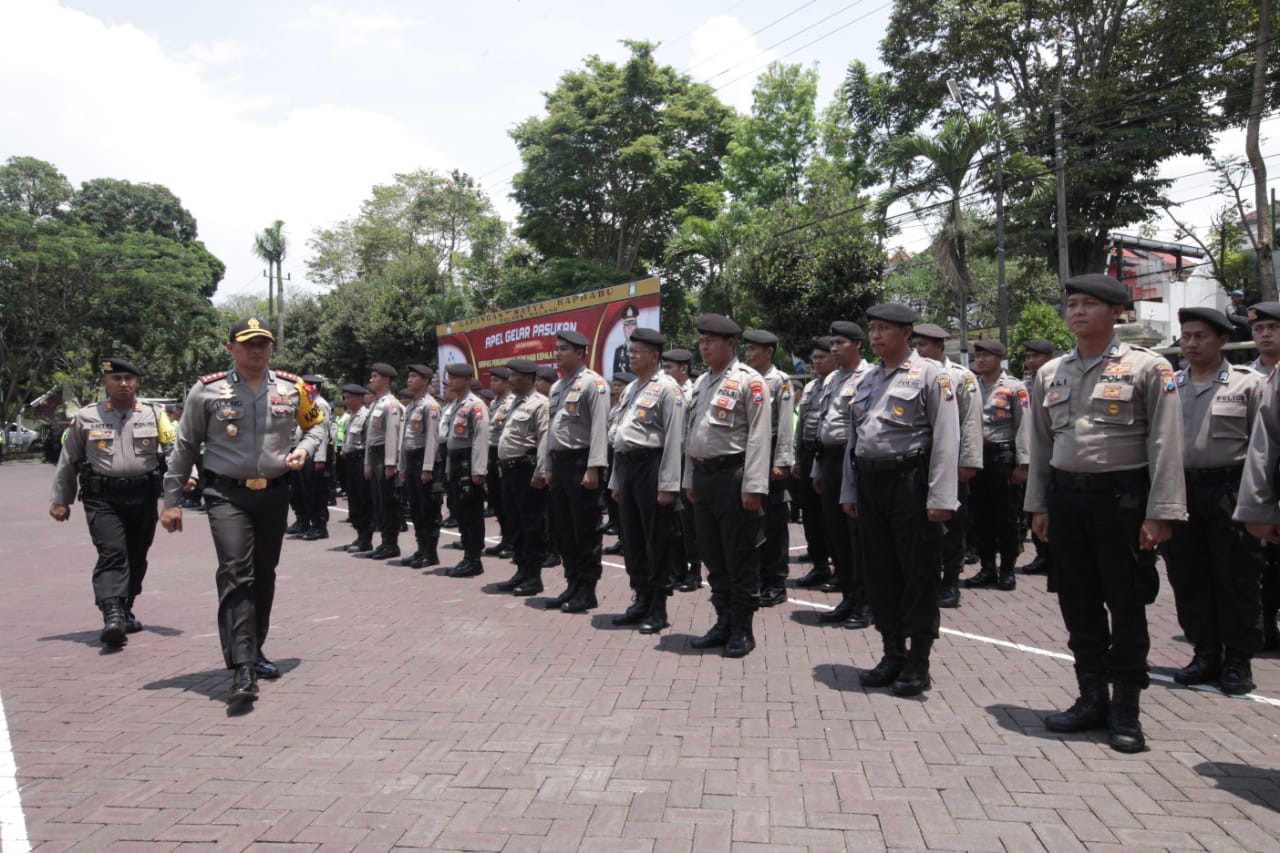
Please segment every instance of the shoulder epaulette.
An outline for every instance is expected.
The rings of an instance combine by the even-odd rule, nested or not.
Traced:
[[[227,371],[220,371],[218,372],[204,375],[199,377],[198,381],[203,384],[209,384],[227,377]]]
[[[295,374],[280,370],[274,370],[273,373],[278,377],[289,381],[296,382],[301,381],[299,376]]]
[[[1249,374],[1256,374],[1261,376],[1251,367],[1247,365],[1232,364],[1229,368],[1233,371]]]

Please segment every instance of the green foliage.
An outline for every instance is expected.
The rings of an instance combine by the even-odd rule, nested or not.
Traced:
[[[196,239],[197,227],[194,217],[182,205],[180,200],[166,187],[152,184],[134,184],[128,181],[106,178],[100,178],[84,182],[72,201],[71,208],[74,214],[104,237],[122,233],[148,233],[171,240],[186,243]]]
[[[51,216],[65,209],[70,202],[74,192],[71,182],[51,164],[31,157],[14,156],[9,158],[0,170],[0,206],[25,212],[32,217]]]
[[[725,157],[724,185],[734,197],[753,206],[768,206],[779,200],[797,197],[803,184],[804,174],[815,147],[819,131],[816,114],[817,70],[774,62],[762,73],[753,88],[753,112],[737,123]]]
[[[1022,345],[1029,339],[1042,338],[1053,342],[1060,353],[1065,353],[1075,345],[1075,340],[1055,306],[1040,303],[1027,305],[1023,309],[1016,328],[1011,330],[1009,344],[1009,360],[1011,372],[1016,376],[1022,376],[1025,351]]]

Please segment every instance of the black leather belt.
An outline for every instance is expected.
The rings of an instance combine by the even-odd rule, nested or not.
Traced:
[[[524,466],[531,466],[536,464],[537,457],[536,453],[530,453],[523,456],[506,459],[498,458],[498,463],[499,467],[505,470],[512,469]]]
[[[745,460],[745,452],[704,459],[692,459],[695,472],[700,473],[713,473],[736,469],[744,466]]]
[[[1015,442],[984,442],[983,446],[984,452],[995,453],[1010,451],[1015,449]]]
[[[916,469],[929,461],[929,452],[925,450],[920,450],[912,453],[883,458],[854,457],[853,464],[856,471],[862,473],[897,472]]]
[[[551,456],[555,459],[570,459],[587,458],[589,455],[589,448],[579,448],[577,449],[562,449],[550,451]]]
[[[1185,469],[1184,473],[1186,483],[1213,484],[1238,482],[1242,477],[1243,465],[1227,467],[1206,469]]]
[[[287,481],[287,474],[274,478],[260,478],[238,479],[224,476],[206,469],[203,476],[210,485],[226,485],[256,491],[260,491],[284,485]]]
[[[662,448],[643,448],[641,449],[626,451],[615,451],[615,459],[628,463],[646,461],[661,456],[662,452]]]
[[[1145,468],[1101,473],[1079,473],[1067,472],[1056,469],[1051,469],[1051,482],[1056,486],[1078,492],[1097,492],[1110,491],[1117,488],[1127,488],[1137,486],[1144,486],[1148,484],[1148,472]]]
[[[97,483],[100,489],[110,491],[128,491],[144,487],[152,483],[154,472],[134,477],[109,477],[96,474],[88,475],[91,482]]]

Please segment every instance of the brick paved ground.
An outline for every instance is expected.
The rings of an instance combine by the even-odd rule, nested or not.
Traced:
[[[706,594],[676,594],[670,630],[655,638],[613,628],[607,618],[628,604],[621,565],[607,565],[600,610],[583,617],[543,611],[524,600],[486,593],[485,585],[506,578],[510,565],[490,558],[482,578],[462,580],[355,559],[328,549],[350,539],[348,526],[334,523],[335,540],[286,544],[269,653],[287,670],[247,715],[229,716],[216,634],[212,547],[203,515],[187,513],[185,534],[158,536],[139,616],[149,627],[118,654],[102,652],[89,583],[93,553],[78,505],[65,526],[46,517],[50,466],[20,463],[0,465],[0,537],[6,551],[0,679],[29,835],[38,850],[386,851],[403,849],[659,851],[905,849],[978,850],[1175,849],[1280,850],[1280,706],[1157,684],[1144,695],[1143,718],[1151,749],[1134,757],[1111,752],[1101,737],[1047,734],[1040,718],[1073,698],[1067,661],[948,632],[934,648],[934,689],[918,702],[858,687],[855,668],[875,663],[875,634],[817,627],[815,604],[834,605],[833,597],[796,590],[795,601],[759,614],[756,652],[740,662],[690,650],[688,640],[710,623]],[[944,613],[945,628],[1060,653],[1066,649],[1059,615],[1040,578],[1027,578],[1014,593],[966,592],[963,609]],[[1166,589],[1152,611],[1153,665],[1166,672],[1187,660]],[[1255,664],[1260,696],[1280,698],[1280,667],[1274,657]]]

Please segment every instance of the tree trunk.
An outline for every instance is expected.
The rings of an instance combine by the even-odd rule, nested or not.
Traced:
[[[285,325],[284,292],[282,266],[282,259],[276,260],[276,280],[278,289],[277,294],[278,328],[276,346],[281,348],[284,343]]]
[[[1254,176],[1256,228],[1260,293],[1262,301],[1275,301],[1277,297],[1276,272],[1273,257],[1273,212],[1268,196],[1266,164],[1260,152],[1259,141],[1260,124],[1266,100],[1267,82],[1267,59],[1270,47],[1270,28],[1271,0],[1259,0],[1259,21],[1253,87],[1246,137],[1246,152]]]

